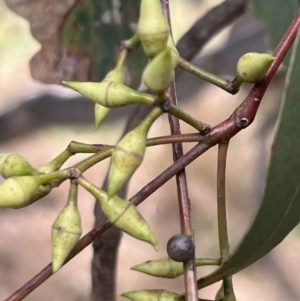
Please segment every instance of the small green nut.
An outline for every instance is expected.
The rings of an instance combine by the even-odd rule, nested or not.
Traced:
[[[237,73],[240,79],[241,79],[245,82],[256,84],[258,84],[263,81],[264,78],[268,70],[273,62],[275,58],[274,56],[267,54],[262,54],[253,52],[251,53],[247,53],[240,58],[237,64]]]
[[[77,197],[78,187],[76,183],[72,183],[70,188],[69,195],[67,203],[64,207],[59,214],[52,227],[52,269],[53,273],[57,272],[61,268],[65,261],[67,257],[70,253],[78,241],[80,237],[82,232],[81,225],[81,220],[80,215],[77,208]]]
[[[104,81],[99,83],[89,82],[63,82],[64,85],[78,92],[83,96],[88,98],[94,102],[99,104],[108,108],[112,108],[134,104],[138,103],[143,104],[153,105],[154,101],[154,97],[148,94],[136,91],[122,84],[117,83],[109,81]]]
[[[142,0],[141,2],[139,22],[138,25],[137,33],[141,41],[144,51],[149,58],[153,57],[162,51],[166,48],[169,35],[170,31],[168,23],[163,14],[160,0]]]
[[[162,113],[161,108],[154,108],[137,127],[125,135],[114,148],[111,159],[111,164],[108,177],[108,192],[109,198],[116,194],[131,177],[140,165],[142,162],[145,154],[147,134],[150,128],[153,123]]]
[[[143,73],[143,82],[149,89],[158,93],[163,91],[167,89],[171,84],[174,79],[174,69],[176,66],[174,65],[173,50],[167,48],[152,59],[146,67]]]
[[[161,289],[150,289],[146,290],[142,290],[132,291],[126,292],[121,294],[121,296],[125,297],[133,301],[183,301],[185,300],[184,296],[180,295],[176,293]]]
[[[6,179],[14,176],[37,175],[40,173],[30,165],[23,157],[18,154],[0,154],[0,174]]]
[[[52,190],[48,185],[43,186],[38,176],[20,176],[18,177],[11,177],[4,181],[0,186],[0,207],[10,207],[15,209],[20,208],[26,207],[47,194]]]

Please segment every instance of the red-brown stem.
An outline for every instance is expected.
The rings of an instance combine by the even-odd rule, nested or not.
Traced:
[[[191,133],[189,134],[184,134],[172,135],[157,137],[147,139],[147,146],[154,146],[166,144],[175,143],[195,142],[201,142],[205,140],[205,136],[202,135],[198,133]]]
[[[181,232],[186,235],[193,237],[193,233],[191,217],[191,212],[190,199],[189,201],[187,182],[185,169],[182,169],[176,176],[176,182],[178,199],[180,216]],[[185,293],[185,301],[198,301],[197,279],[195,257],[184,264]],[[178,118],[170,114],[168,114],[171,133],[171,135],[176,135],[181,134],[180,124]],[[183,155],[183,148],[182,143],[175,143],[172,145],[173,151],[173,161],[175,162],[180,159]],[[172,28],[170,16],[169,0],[161,0],[164,15],[167,20],[169,24],[171,37],[172,35]],[[178,105],[176,93],[176,90],[175,79],[171,85],[166,92],[172,104]]]
[[[247,97],[239,107],[235,111],[232,116],[213,128],[209,134],[207,134],[205,140],[196,145],[187,153],[139,191],[131,200],[135,205],[139,204],[163,185],[175,175],[209,149],[221,141],[228,140],[241,131],[243,127],[236,123],[235,115],[239,114],[239,118],[247,117],[254,119],[257,110],[251,110],[252,103],[248,101],[254,90],[260,89],[264,92],[260,92],[262,98],[263,94],[267,88],[266,83],[270,83],[283,59],[290,48],[296,36],[300,22],[300,12],[298,12],[287,32],[277,48],[275,52],[275,59],[264,81],[261,85],[255,86]],[[4,301],[20,301],[52,275],[52,267],[49,263],[44,269],[27,282]],[[83,237],[79,241],[68,258],[68,261],[80,252],[93,241],[110,227],[110,224],[107,220],[97,226]],[[204,279],[199,279],[197,284],[203,287]],[[212,284],[213,282],[207,282],[205,286]],[[247,113],[243,117],[243,112]],[[252,101],[254,100],[252,96]]]

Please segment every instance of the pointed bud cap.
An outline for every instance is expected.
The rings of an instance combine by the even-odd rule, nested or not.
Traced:
[[[157,54],[164,50],[166,47],[170,31],[169,26],[163,14],[160,0],[142,0],[141,2],[139,22],[137,32],[143,46],[144,51],[148,57],[152,58]]]
[[[67,257],[74,247],[78,241],[81,235],[82,230],[81,227],[81,220],[80,215],[77,208],[77,184],[72,183],[70,189],[68,200],[66,205],[59,214],[52,227],[52,267],[53,273],[57,272],[61,267],[64,263]]]
[[[152,105],[154,102],[154,97],[148,94],[139,92],[132,89],[122,84],[106,81],[98,83],[90,82],[63,82],[64,85],[78,92],[83,96],[88,98],[94,102],[106,107],[113,108],[133,104],[137,103],[144,104]]]
[[[0,154],[0,174],[5,178],[16,176],[35,175],[39,174],[39,172],[35,169],[21,156],[17,154]]]
[[[267,54],[263,54],[252,52],[254,53],[247,53],[240,58],[237,64],[237,73],[240,78],[244,81],[250,83],[257,84],[261,82],[264,78],[268,70],[273,62],[275,58],[271,55]]]
[[[150,243],[158,251],[158,241],[153,231],[149,225],[142,216],[134,205],[130,202],[126,200],[122,199],[117,196],[115,196],[109,199],[107,198],[100,200],[101,207],[104,213],[107,217],[116,227],[130,235],[138,239]]]
[[[95,118],[95,130],[97,130],[100,126],[109,113],[111,109],[103,106],[99,104],[96,103],[95,106],[94,110]]]
[[[168,88],[171,84],[174,79],[174,67],[175,69],[172,53],[174,52],[168,48],[163,51],[153,58],[146,67],[143,73],[143,81],[146,86],[151,90],[157,92],[161,92]]]
[[[124,71],[126,60],[127,55],[127,51],[126,49],[122,49],[119,55],[115,68],[112,70],[105,76],[104,81],[109,81],[121,84],[125,83],[124,82]]]
[[[137,271],[145,273],[153,276],[167,278],[173,279],[183,274],[184,272],[183,263],[181,262],[177,262],[168,257],[164,257],[159,259],[147,261],[143,263],[134,266],[130,269]]]
[[[184,296],[166,290],[160,289],[150,289],[148,290],[142,290],[132,291],[126,292],[121,294],[121,296],[125,297],[133,301],[183,301],[185,300]]]
[[[99,202],[102,209],[104,213],[107,217],[109,221],[121,230],[138,239],[149,243],[155,247],[155,249],[158,249],[158,241],[150,226],[145,220],[134,205],[127,200],[121,199],[120,197],[116,196],[109,198],[105,192],[83,178],[79,179],[79,184],[92,194]]]

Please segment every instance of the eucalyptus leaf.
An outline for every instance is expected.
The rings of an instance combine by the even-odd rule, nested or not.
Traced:
[[[277,131],[272,149],[272,153],[269,167],[264,196],[251,226],[237,248],[229,258],[225,261],[223,265],[211,274],[203,278],[198,280],[198,289],[202,288],[240,271],[249,266],[264,256],[279,244],[294,228],[300,221],[300,130],[299,122],[300,110],[300,87],[299,83],[300,65],[300,31],[293,47],[290,68],[288,72],[286,83],[286,89],[283,99]]]

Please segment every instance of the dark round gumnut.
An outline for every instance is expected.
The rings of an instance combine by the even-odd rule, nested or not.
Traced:
[[[195,246],[192,238],[193,237],[182,234],[179,234],[172,236],[169,240],[167,244],[167,252],[169,257],[175,261],[181,262],[185,262],[193,258],[195,253]]]

